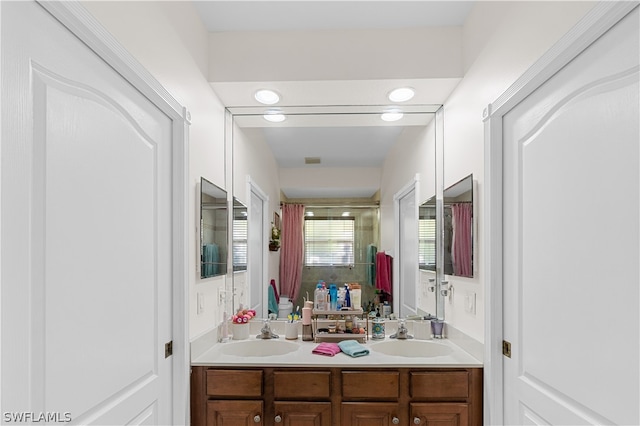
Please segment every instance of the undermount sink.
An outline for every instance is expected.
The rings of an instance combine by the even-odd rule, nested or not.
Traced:
[[[427,341],[405,340],[396,340],[398,339],[372,344],[370,347],[372,351],[378,352],[386,355],[406,357],[433,357],[449,355],[454,351],[449,347],[440,343]]]
[[[296,351],[299,347],[297,344],[285,341],[277,340],[264,340],[255,340],[227,343],[220,349],[220,353],[227,355],[246,357],[256,357],[280,355],[284,355]]]

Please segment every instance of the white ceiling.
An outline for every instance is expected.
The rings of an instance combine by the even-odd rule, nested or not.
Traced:
[[[273,31],[391,29],[416,28],[435,26],[461,26],[472,8],[474,1],[303,1],[194,1],[195,7],[210,32],[251,31]],[[380,120],[377,115],[369,115],[367,123],[349,123],[350,118],[333,116],[335,125],[325,116],[322,124],[304,124],[292,117],[277,125],[269,124],[258,115],[251,120],[237,121],[243,127],[253,127],[250,132],[261,131],[281,168],[320,167],[381,167],[385,157],[406,125],[425,125],[433,115],[420,123],[400,121],[391,125]],[[441,105],[461,79],[457,78],[421,79],[398,81],[389,80],[308,81],[301,77],[298,81],[260,82],[211,82],[212,86],[225,106],[257,106],[252,94],[259,88],[268,87],[277,90],[286,101],[285,105],[383,105],[388,102],[386,95],[391,89],[408,83],[417,90],[416,97],[408,103],[415,105]],[[372,187],[359,190],[348,189],[341,187],[309,190],[305,195],[310,198],[371,197],[377,188]],[[282,191],[289,197],[300,198],[305,196],[303,188],[283,187]],[[321,164],[304,166],[304,157],[321,157]]]
[[[453,0],[443,1],[369,1],[363,0],[351,1],[228,1],[195,1],[196,8],[209,31],[279,31],[355,29],[392,29],[437,26],[458,26],[463,24],[472,7],[474,2]]]

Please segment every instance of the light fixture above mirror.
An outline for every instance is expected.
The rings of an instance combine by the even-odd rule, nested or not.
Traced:
[[[404,87],[395,89],[388,94],[388,99],[392,102],[404,102],[408,101],[414,97],[415,93],[414,89],[407,87]]]
[[[255,92],[254,97],[257,101],[263,104],[268,105],[273,105],[279,102],[280,96],[275,91],[267,89],[262,89]]]

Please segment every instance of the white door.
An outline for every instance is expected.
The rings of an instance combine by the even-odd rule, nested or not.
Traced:
[[[504,140],[504,248],[504,339],[511,343],[511,358],[504,358],[504,420],[506,424],[640,424],[638,408],[639,392],[639,243],[640,140],[639,129],[639,16],[637,8],[504,116],[503,124]]]
[[[266,264],[264,257],[267,252],[265,211],[268,204],[268,197],[251,181],[249,185],[250,200],[249,207],[249,229],[248,236],[249,240],[248,255],[248,265],[250,304],[251,308],[264,318],[268,317],[267,305],[264,300],[267,294],[265,290],[269,284],[265,274]]]
[[[418,208],[416,182],[415,180],[395,195],[397,228],[396,257],[394,264],[398,268],[397,275],[394,271],[394,309],[398,308],[395,301],[399,296],[399,310],[395,310],[401,319],[417,313],[417,287],[419,269],[418,248]]]
[[[31,2],[2,2],[2,36],[1,251],[2,283],[1,398],[3,421],[16,421],[5,416],[32,416],[26,423],[67,420],[74,424],[172,424],[172,357],[165,358],[164,343],[171,341],[172,236],[172,121],[38,4]]]

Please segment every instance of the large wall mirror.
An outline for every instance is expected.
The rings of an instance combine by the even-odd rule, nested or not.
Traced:
[[[399,122],[382,121],[381,116],[389,106],[348,106],[282,107],[278,111],[284,118],[279,122],[266,121],[264,107],[228,107],[232,118],[233,182],[234,196],[242,200],[250,198],[244,190],[248,175],[267,191],[271,183],[259,179],[262,172],[255,163],[265,158],[258,153],[268,149],[274,155],[279,179],[279,201],[301,203],[309,207],[309,212],[318,216],[323,210],[332,212],[326,217],[355,217],[353,212],[386,209],[386,222],[379,221],[377,212],[367,224],[354,226],[358,232],[365,228],[369,234],[361,239],[354,238],[354,258],[347,264],[314,266],[305,264],[303,268],[302,290],[294,304],[302,306],[302,300],[320,279],[334,283],[357,282],[371,287],[370,249],[393,251],[393,239],[388,237],[386,245],[381,242],[381,235],[392,235],[393,205],[380,206],[380,191],[383,165],[393,145],[399,141],[417,161],[410,168],[424,167],[422,170],[412,170],[410,177],[420,172],[422,197],[436,194],[435,160],[435,116],[441,105],[411,105],[403,107],[405,117]],[[276,270],[278,252],[272,252],[266,260],[271,271]],[[265,298],[268,282],[252,281],[250,285],[264,285]],[[420,287],[416,282],[408,287],[417,293]],[[430,141],[425,144],[411,143],[417,139]],[[363,305],[370,300],[364,300],[375,292],[371,291],[362,299]],[[249,293],[259,292],[258,289],[247,288]],[[253,262],[261,259],[249,259],[253,271]],[[429,262],[433,265],[435,251]],[[435,242],[430,241],[434,251]],[[397,186],[405,185],[403,180]],[[404,291],[401,284],[398,291]],[[411,293],[408,297],[418,297]]]
[[[443,194],[444,206],[443,220],[444,234],[444,260],[443,264],[444,274],[463,277],[473,277],[474,269],[474,218],[473,175],[469,175],[453,185],[445,189]]]
[[[205,179],[201,177],[200,190],[200,255],[201,259],[200,268],[200,276],[202,279],[227,274],[228,243],[228,209],[227,192]]]

